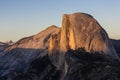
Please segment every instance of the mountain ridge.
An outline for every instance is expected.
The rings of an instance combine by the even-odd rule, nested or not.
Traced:
[[[96,52],[102,54],[100,55],[104,55],[109,61],[119,60],[119,58],[115,51],[115,50],[109,39],[109,38],[106,32],[100,25],[91,15],[84,13],[74,13],[72,14],[67,14],[63,15],[62,26],[62,28],[60,28],[54,25],[51,26],[37,34],[29,37],[23,38],[22,39],[6,48],[5,49],[3,52],[0,52],[0,77],[7,77],[7,79],[12,79],[16,76],[13,76],[14,72],[16,74],[22,73],[20,72],[24,73],[30,68],[30,64],[35,60],[39,58],[43,59],[43,63],[44,61],[43,57],[48,56],[48,62],[50,62],[50,66],[47,66],[48,68],[47,67],[48,71],[50,67],[51,70],[51,64],[53,69],[53,65],[56,73],[56,69],[58,71],[62,71],[61,77],[60,80],[64,80],[65,77],[68,73],[69,66],[66,60],[65,56],[68,51],[72,49],[72,50],[76,50],[80,48],[83,48],[88,53],[96,54]],[[43,76],[47,75],[46,70],[45,71]],[[41,79],[44,80],[42,76],[41,74]]]

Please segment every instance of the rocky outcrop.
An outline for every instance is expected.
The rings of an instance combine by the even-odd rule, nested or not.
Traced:
[[[47,49],[49,44],[49,40],[51,36],[52,35],[59,32],[60,30],[60,28],[59,28],[54,25],[51,26],[37,34],[29,37],[24,38],[18,41],[13,45],[7,49],[6,50],[6,51],[11,50],[17,48],[26,48],[39,49]]]

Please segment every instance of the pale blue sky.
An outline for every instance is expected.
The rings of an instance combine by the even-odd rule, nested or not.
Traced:
[[[120,0],[0,0],[0,41],[4,41],[11,40],[16,41],[24,37],[30,36],[36,34],[42,30],[53,24],[59,26],[61,26],[62,21],[62,15],[68,13],[81,12],[88,13],[95,17],[97,20],[101,25],[107,32],[111,38],[120,39]]]

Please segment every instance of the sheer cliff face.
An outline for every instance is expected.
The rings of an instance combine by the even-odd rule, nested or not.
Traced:
[[[60,39],[60,48],[62,52],[66,52],[68,49],[72,49],[74,50],[78,48],[83,48],[88,52],[98,52],[102,54],[108,55],[113,57],[117,57],[116,54],[116,53],[109,40],[108,36],[106,32],[98,23],[93,17],[87,14],[83,13],[75,13],[73,14],[67,14],[63,15],[63,19],[61,32]]]

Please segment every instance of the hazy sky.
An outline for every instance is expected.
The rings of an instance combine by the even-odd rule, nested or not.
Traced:
[[[42,30],[53,24],[59,26],[61,26],[62,15],[66,13],[82,12],[92,14],[90,15],[94,16],[101,25],[107,32],[111,38],[120,39],[120,0],[0,0],[0,41],[4,41],[11,40],[16,41],[23,37],[31,36],[32,35],[36,34]]]

